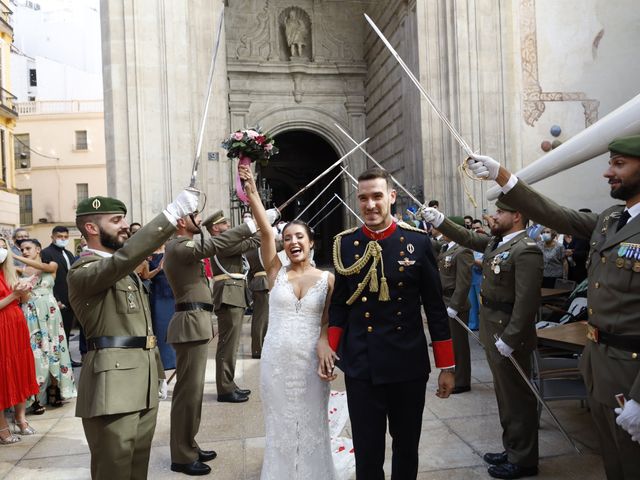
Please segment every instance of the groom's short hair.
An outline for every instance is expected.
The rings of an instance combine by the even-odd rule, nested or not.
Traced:
[[[368,169],[362,173],[357,178],[358,182],[368,180],[378,179],[379,178],[384,179],[387,185],[388,189],[391,189],[391,177],[388,171],[385,170],[378,167],[374,167]]]

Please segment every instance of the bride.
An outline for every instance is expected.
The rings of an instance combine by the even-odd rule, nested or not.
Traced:
[[[282,232],[284,249],[291,265],[285,268],[276,253],[275,237],[248,167],[241,166],[238,172],[244,181],[251,208],[261,233],[261,257],[269,280],[270,290],[268,331],[265,338],[261,362],[260,383],[265,423],[265,449],[261,480],[332,480],[336,478],[331,449],[328,417],[329,381],[337,377],[333,373],[335,355],[329,347],[327,338],[328,308],[334,281],[334,274],[314,268],[310,263],[310,252],[313,247],[312,233],[304,222],[295,220],[287,224]]]

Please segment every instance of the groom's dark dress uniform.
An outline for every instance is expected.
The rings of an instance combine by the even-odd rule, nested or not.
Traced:
[[[421,302],[425,309],[437,368],[454,367],[454,358],[448,320],[438,271],[429,237],[425,232],[401,223],[392,223],[385,231],[375,233],[365,227],[344,231],[336,237],[334,244],[335,286],[329,313],[329,342],[340,358],[338,366],[344,371],[356,458],[356,475],[359,480],[381,480],[385,479],[383,470],[387,417],[393,442],[392,480],[416,479],[418,463],[418,446],[421,432],[426,386],[430,370],[428,351],[421,313]]]

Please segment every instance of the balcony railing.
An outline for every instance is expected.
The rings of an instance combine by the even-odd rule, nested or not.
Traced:
[[[7,90],[0,87],[0,107],[4,107],[2,108],[9,113],[11,117],[17,116],[18,114],[15,105],[15,101],[17,97]]]
[[[37,115],[58,114],[81,113],[90,113],[103,112],[104,108],[103,104],[103,100],[68,100],[64,101],[46,101],[16,102],[17,111],[19,115]]]

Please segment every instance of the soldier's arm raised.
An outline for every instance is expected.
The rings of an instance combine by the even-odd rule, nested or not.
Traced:
[[[69,272],[67,277],[69,288],[82,289],[83,295],[90,296],[108,289],[116,282],[134,271],[141,262],[161,245],[175,232],[176,228],[167,218],[165,214],[161,213],[139,230],[136,234],[129,238],[123,247],[115,251],[112,256],[98,261],[85,264],[78,268],[72,268]]]
[[[476,233],[456,224],[447,218],[445,218],[439,225],[435,225],[436,228],[446,236],[457,243],[467,248],[480,252],[484,252],[490,241],[490,237],[486,235]]]

